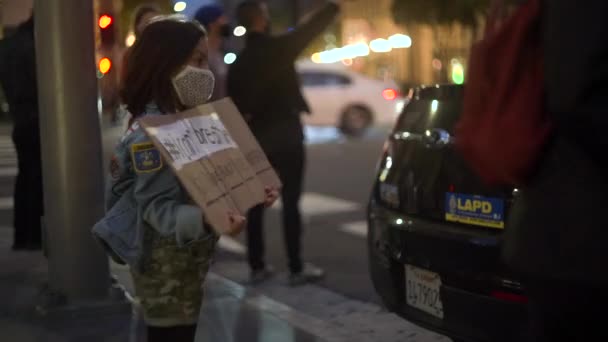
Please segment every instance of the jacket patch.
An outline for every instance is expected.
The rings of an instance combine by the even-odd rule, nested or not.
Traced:
[[[159,150],[155,147],[153,143],[142,143],[140,144],[133,144],[131,148],[131,153],[133,165],[135,172],[140,173],[145,173],[152,172],[160,170],[163,166],[162,158]]]

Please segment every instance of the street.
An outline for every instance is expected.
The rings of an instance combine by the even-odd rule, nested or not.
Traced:
[[[301,209],[305,224],[303,244],[304,259],[327,270],[327,277],[320,285],[350,297],[367,302],[378,302],[368,275],[365,211],[377,160],[387,129],[383,128],[375,128],[362,138],[346,139],[330,128],[307,128],[308,143],[305,191],[301,204]],[[286,272],[286,263],[280,218],[280,202],[266,214],[266,233],[268,262],[276,268],[279,273]],[[230,248],[233,252],[244,253],[244,249]],[[243,235],[239,242],[244,245],[245,240]],[[234,247],[239,245],[223,244]],[[278,281],[283,280],[279,274]]]
[[[282,232],[279,217],[280,202],[269,210],[266,217],[267,262],[275,267],[277,274],[274,278],[254,289],[272,300],[305,315],[320,320],[326,320],[348,328],[364,341],[449,341],[449,339],[422,329],[384,310],[373,288],[368,272],[366,237],[365,210],[372,182],[376,161],[389,128],[372,128],[364,137],[350,139],[344,138],[331,128],[307,128],[307,167],[305,192],[301,205],[305,223],[303,246],[304,259],[325,269],[328,275],[322,282],[293,289],[286,286],[286,264]],[[9,235],[12,224],[12,190],[16,168],[16,160],[8,129],[0,137],[0,225],[3,235]],[[219,251],[212,272],[242,286],[248,286],[248,268],[246,264],[245,236],[236,239],[222,238]],[[120,128],[111,128],[104,131],[104,158],[107,162],[113,145],[120,134]]]

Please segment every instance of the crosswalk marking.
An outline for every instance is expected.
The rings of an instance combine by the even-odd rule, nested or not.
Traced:
[[[16,176],[18,172],[18,168],[16,167],[10,167],[12,166],[4,167],[0,166],[0,177],[12,177]]]
[[[343,224],[340,228],[341,231],[347,233],[357,236],[362,237],[367,237],[368,227],[368,225],[366,221],[356,221],[358,222],[354,222]]]
[[[346,212],[358,210],[361,206],[357,203],[353,202],[329,196],[317,193],[305,193],[302,197],[300,204],[302,214],[309,216],[321,215]],[[282,205],[280,200],[273,205],[273,209],[280,209]]]
[[[0,210],[12,210],[13,208],[13,197],[0,197]]]
[[[17,158],[15,149],[12,141],[9,136],[0,136],[0,177],[13,177],[17,175]]]

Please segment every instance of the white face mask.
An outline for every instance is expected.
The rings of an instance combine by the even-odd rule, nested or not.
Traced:
[[[194,108],[207,102],[211,97],[213,93],[215,84],[215,79],[214,74],[209,70],[195,67],[188,65],[179,74],[174,77],[172,81],[177,94],[181,103],[188,108]]]

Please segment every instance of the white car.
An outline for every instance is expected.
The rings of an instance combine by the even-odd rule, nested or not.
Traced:
[[[399,92],[399,88],[395,82],[386,82],[370,78],[351,70],[341,63],[325,64],[318,64],[308,61],[301,61],[296,65],[301,81],[303,93],[311,109],[311,115],[303,115],[304,124],[316,126],[320,125],[337,127],[344,133],[348,135],[359,135],[373,124],[393,124],[403,108],[405,101]]]

